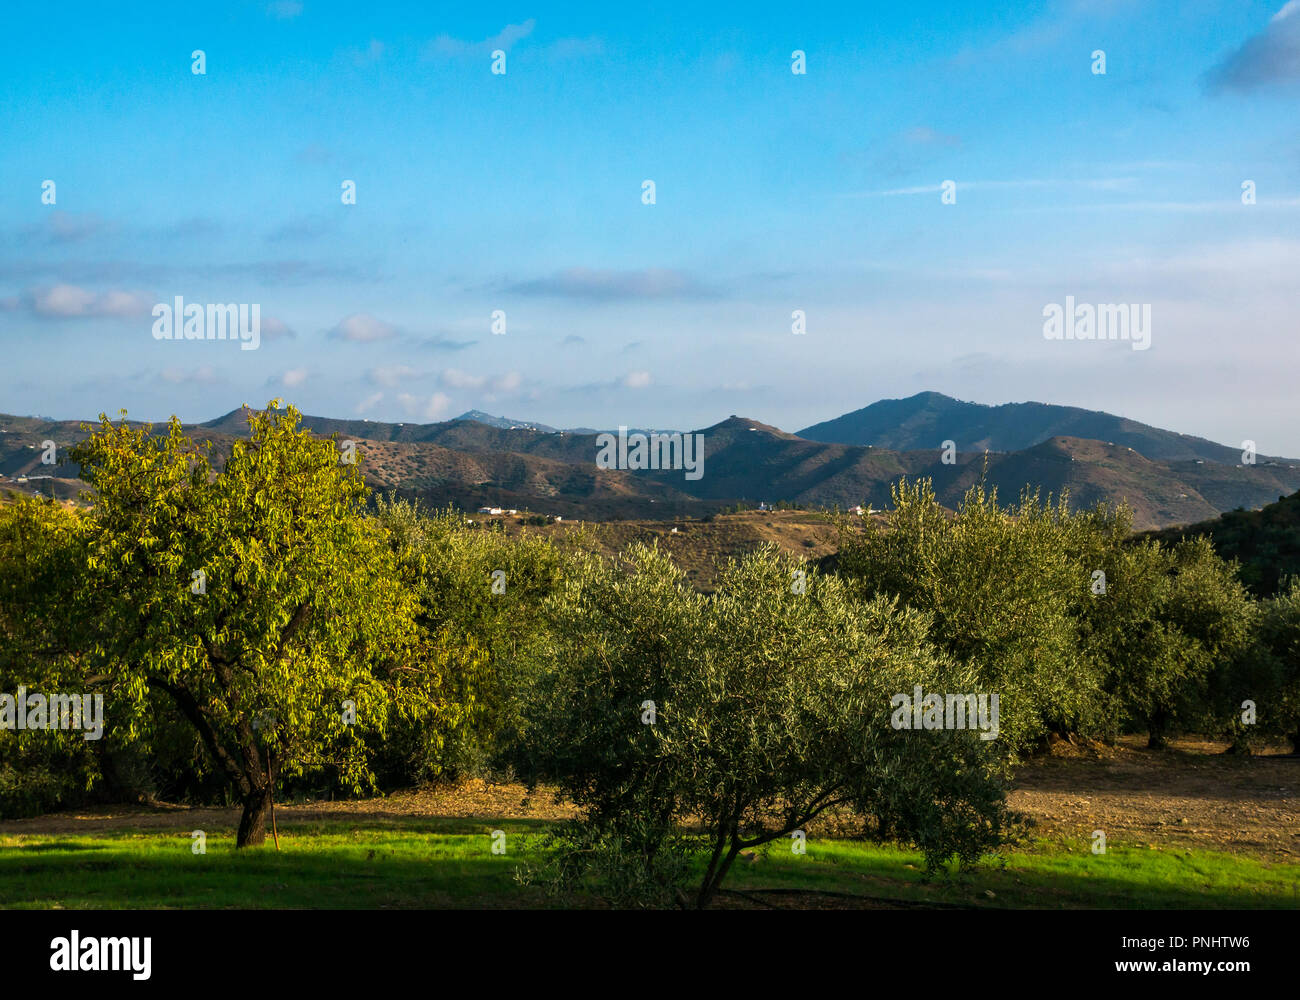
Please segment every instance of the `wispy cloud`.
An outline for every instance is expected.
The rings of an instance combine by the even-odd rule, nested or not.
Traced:
[[[1100,20],[1110,17],[1136,5],[1137,0],[1070,0],[1047,4],[1042,15],[989,44],[964,48],[949,61],[956,67],[978,68],[995,59],[1022,58],[1042,52],[1062,42],[1084,25],[1094,28]]]
[[[337,230],[337,222],[325,216],[315,215],[295,218],[285,221],[270,231],[265,238],[268,243],[276,243],[319,240]]]
[[[289,327],[287,323],[278,317],[265,316],[261,324],[261,335],[263,340],[267,341],[279,339],[296,339],[296,331]]]
[[[482,390],[491,393],[508,393],[519,389],[522,384],[522,376],[517,372],[512,371],[499,375],[476,375],[452,368],[447,368],[442,371],[439,377],[441,383],[444,387],[456,389]]]
[[[567,387],[562,390],[566,393],[581,394],[606,393],[610,391],[620,391],[630,389],[642,389],[649,388],[653,382],[653,377],[649,371],[641,370],[634,370],[607,381],[593,382]]]
[[[20,295],[0,300],[0,308],[9,311],[25,310],[36,318],[56,320],[66,319],[129,318],[149,315],[156,300],[153,296],[131,291],[115,290],[96,292],[71,284],[60,284],[49,287],[33,288]]]
[[[866,160],[866,165],[873,175],[895,177],[913,173],[947,151],[959,149],[963,143],[959,136],[939,131],[931,127],[919,125],[884,137],[874,142],[862,152],[845,154],[847,160]]]
[[[495,50],[509,51],[517,43],[532,34],[536,24],[536,20],[531,18],[520,24],[508,24],[497,34],[477,42],[457,38],[442,33],[426,45],[425,50],[427,56],[458,56],[480,54],[488,54]]]
[[[651,268],[631,270],[598,269],[572,266],[551,276],[514,284],[507,290],[519,294],[605,301],[616,300],[698,298],[707,297],[712,293],[692,276],[677,269]]]
[[[428,397],[405,393],[400,393],[396,398],[408,416],[427,421],[436,421],[446,413],[450,405],[450,400],[448,396],[442,393],[435,393]]]
[[[1108,177],[1104,178],[1069,179],[1039,179],[976,181],[953,181],[957,191],[981,189],[985,190],[1057,187],[1078,187],[1090,190],[1109,191],[1123,190],[1132,186],[1136,179],[1129,177]],[[937,194],[943,190],[943,184],[933,184],[872,191],[846,193],[843,197],[886,197]]]
[[[267,385],[281,386],[287,388],[297,388],[305,384],[309,376],[308,369],[300,367],[288,370],[277,376],[272,376],[268,381]]]
[[[1189,201],[1142,201],[1095,203],[1063,203],[1027,208],[1026,211],[1068,211],[1075,210],[1092,212],[1107,211],[1167,212],[1181,214],[1229,212],[1241,212],[1247,210],[1264,210],[1273,209],[1290,210],[1300,208],[1300,197],[1261,199],[1253,206],[1244,206],[1240,199]]]
[[[37,241],[59,245],[75,244],[114,232],[117,227],[94,213],[75,213],[53,208],[40,223],[25,227],[22,231],[22,239],[27,242]]]
[[[204,365],[193,369],[170,367],[162,370],[158,377],[164,382],[176,385],[189,384],[215,384],[218,380],[217,373],[211,365]]]
[[[457,340],[442,333],[423,336],[415,336],[408,338],[409,345],[418,349],[437,351],[461,351],[476,344],[477,340]]]
[[[408,365],[392,365],[372,368],[367,373],[367,378],[375,384],[390,388],[396,386],[402,382],[428,377],[428,373],[422,372]]]
[[[1250,38],[1230,53],[1206,74],[1203,82],[1210,93],[1243,93],[1269,87],[1300,84],[1300,0],[1289,0],[1270,20],[1262,32]]]
[[[355,313],[346,317],[328,331],[328,335],[334,338],[352,342],[369,343],[391,339],[396,336],[398,331],[396,327],[367,313]]]

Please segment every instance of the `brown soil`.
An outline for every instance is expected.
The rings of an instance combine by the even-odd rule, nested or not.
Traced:
[[[352,818],[375,821],[385,817],[500,818],[555,820],[576,815],[573,807],[567,804],[555,805],[552,796],[539,791],[530,796],[524,786],[471,780],[452,787],[425,789],[358,801],[319,801],[296,804],[276,804],[277,825],[282,828],[296,823]],[[239,825],[239,808],[193,807],[161,803],[96,807],[17,820],[0,821],[0,836],[67,834],[83,835],[122,829],[174,829],[183,814],[186,828],[217,829]]]
[[[1032,819],[1034,836],[1092,839],[1093,830],[1103,830],[1109,843],[1190,847],[1251,855],[1276,860],[1294,860],[1300,856],[1300,757],[1286,756],[1281,746],[1253,756],[1224,755],[1225,744],[1193,738],[1174,740],[1167,751],[1147,751],[1144,737],[1124,737],[1117,746],[1056,744],[1049,753],[1032,760],[1018,771],[1008,804]]]

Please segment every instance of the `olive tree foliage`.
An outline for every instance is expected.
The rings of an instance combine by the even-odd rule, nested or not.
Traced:
[[[1114,710],[1120,725],[1146,730],[1151,748],[1163,747],[1171,734],[1191,728],[1220,733],[1233,715],[1231,700],[1246,675],[1257,610],[1237,577],[1235,565],[1219,558],[1206,538],[1196,538],[1168,547],[1154,541],[1140,541],[1112,551],[1107,560],[1107,592],[1089,603],[1085,641],[1106,665],[1106,688],[1114,697]]]
[[[462,514],[452,509],[429,511],[412,501],[391,497],[378,497],[376,514],[389,540],[403,585],[417,600],[416,618],[421,628],[446,647],[465,650],[464,666],[449,678],[456,703],[465,709],[460,724],[445,732],[439,727],[431,743],[427,728],[401,723],[387,733],[380,752],[387,761],[394,781],[407,784],[439,777],[489,773],[495,763],[498,735],[512,730],[518,721],[518,691],[525,683],[524,673],[535,660],[529,651],[547,638],[539,610],[542,600],[557,587],[564,565],[564,555],[546,539],[525,534],[511,539],[503,531],[473,527]]]
[[[357,791],[370,779],[361,729],[383,730],[393,706],[428,717],[458,714],[443,693],[456,656],[416,628],[416,600],[400,584],[393,554],[379,525],[363,513],[366,490],[354,465],[341,462],[336,444],[301,429],[298,410],[277,411],[274,400],[264,412],[247,411],[251,437],[235,441],[221,470],[214,468],[208,448],[190,440],[175,417],[161,434],[102,417],[98,429],[72,452],[96,497],[88,518],[78,640],[89,673],[103,675],[112,697],[106,708],[133,732],[148,717],[154,698],[168,698],[196,732],[213,764],[233,786],[244,807],[236,840],[240,847],[264,841],[266,813],[277,777],[329,765]]]
[[[711,596],[695,593],[666,554],[638,544],[614,564],[592,557],[576,563],[546,607],[552,638],[529,690],[513,755],[518,772],[533,781],[548,781],[582,810],[582,818],[556,831],[555,884],[572,888],[597,884],[619,903],[709,906],[740,852],[788,838],[831,809],[857,816],[864,836],[901,839],[918,844],[933,870],[953,858],[970,863],[1001,840],[1006,817],[1003,790],[990,743],[970,731],[896,730],[891,726],[891,698],[922,685],[927,692],[976,692],[974,673],[937,654],[927,642],[928,618],[882,599],[859,605],[835,577],[818,576],[805,564],[763,549],[729,565]],[[705,857],[702,874],[688,865],[693,850]],[[697,881],[688,900],[682,889],[693,870]]]
[[[1229,735],[1236,740],[1234,746],[1248,750],[1263,737],[1285,737],[1291,744],[1293,754],[1300,755],[1300,577],[1283,581],[1278,594],[1260,604],[1254,624],[1254,640],[1247,655],[1239,658],[1237,668],[1221,685],[1222,716],[1230,720]]]
[[[900,482],[892,488],[892,507],[887,524],[844,530],[837,567],[860,596],[885,595],[928,614],[930,639],[954,658],[972,664],[983,687],[1000,692],[1007,751],[1017,752],[1048,730],[1061,733],[1093,729],[1100,725],[1105,665],[1093,651],[1080,643],[1080,612],[1093,598],[1094,571],[1104,568],[1104,555],[1118,548],[1131,523],[1127,511],[1102,508],[1083,514],[1071,514],[1066,497],[1054,505],[1026,492],[1013,508],[1001,508],[995,491],[973,486],[954,515],[939,504],[930,481]]]
[[[1171,547],[1131,539],[1131,515],[1124,506],[1071,511],[1065,496],[1053,504],[1028,491],[1010,508],[999,507],[996,492],[973,486],[954,514],[939,506],[929,481],[896,484],[886,524],[845,529],[837,566],[862,595],[887,595],[931,615],[930,638],[945,651],[975,667],[981,683],[1001,692],[1008,751],[1022,751],[1047,731],[1110,737],[1126,727],[1147,730],[1152,747],[1162,746],[1169,734],[1192,725],[1213,730],[1229,717],[1217,692],[1225,690],[1249,644],[1253,610],[1232,563],[1220,559],[1203,539]]]
[[[1263,613],[1261,630],[1262,640],[1276,660],[1277,693],[1276,728],[1287,736],[1295,754],[1300,754],[1300,578],[1292,578],[1284,591],[1266,603]]]

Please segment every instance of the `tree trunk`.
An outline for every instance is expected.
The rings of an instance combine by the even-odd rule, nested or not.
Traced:
[[[1156,708],[1149,717],[1149,730],[1148,749],[1156,750],[1166,748],[1167,715],[1163,708]]]
[[[696,901],[696,909],[701,910],[706,909],[712,900],[740,850],[740,846],[735,841],[735,833],[731,836],[732,843],[725,856],[716,870],[706,875]]]
[[[252,792],[243,798],[243,810],[237,835],[237,848],[262,845],[266,837],[266,821],[271,801],[271,794],[269,785],[256,785]]]

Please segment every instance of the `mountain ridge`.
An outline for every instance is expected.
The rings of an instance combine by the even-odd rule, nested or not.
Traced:
[[[302,424],[316,434],[358,441],[366,481],[376,490],[395,490],[439,505],[511,507],[595,519],[656,518],[706,514],[738,503],[785,502],[814,507],[888,506],[891,487],[901,478],[931,478],[941,503],[954,508],[971,486],[983,482],[1009,504],[1025,489],[1055,496],[1068,492],[1075,506],[1124,502],[1132,508],[1138,530],[1206,521],[1235,508],[1255,508],[1300,488],[1300,464],[1271,459],[1252,466],[1200,458],[1153,459],[1121,441],[1060,434],[1013,451],[961,449],[946,455],[938,442],[912,449],[818,441],[736,414],[695,432],[705,439],[703,477],[687,481],[683,470],[598,468],[598,432],[546,431],[511,420],[506,428],[472,418],[471,412],[455,419],[425,424],[304,416]],[[79,470],[65,460],[59,466],[40,466],[40,442],[54,439],[62,449],[85,435],[77,421],[52,422],[0,415],[0,476],[8,477],[0,487],[35,490],[31,476],[53,476],[41,490],[57,496],[76,496]],[[249,430],[245,414],[240,408],[213,420],[185,426],[194,436],[211,440],[218,457]],[[904,434],[933,436],[932,415],[955,401],[936,393],[901,400],[916,418],[904,427]],[[947,439],[963,439],[961,429],[949,430]],[[1216,448],[1238,458],[1237,451],[1206,442]],[[1186,436],[1160,432],[1177,441]]]
[[[1130,447],[1147,458],[1163,460],[1207,460],[1229,465],[1239,461],[1241,450],[1202,438],[1166,430],[1099,410],[1030,401],[990,405],[959,400],[931,390],[897,399],[886,399],[795,432],[801,437],[830,443],[853,444],[898,450],[939,449],[946,440],[954,441],[958,451],[1018,451],[1061,436],[1100,440]],[[1260,455],[1257,460],[1296,463],[1300,460]]]

